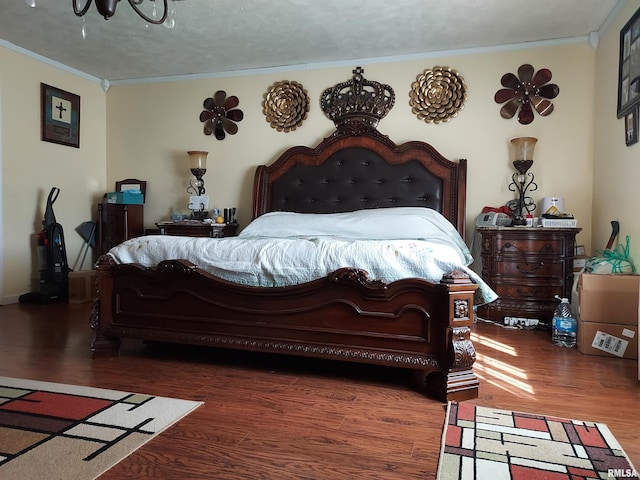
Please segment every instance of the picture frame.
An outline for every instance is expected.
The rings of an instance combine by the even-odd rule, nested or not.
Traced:
[[[631,18],[620,31],[619,63],[618,82],[617,113],[617,118],[625,117],[640,101],[640,9],[638,9]]]
[[[80,96],[41,82],[41,140],[68,146],[79,148],[80,144]]]
[[[638,142],[638,116],[640,109],[640,105],[636,104],[632,110],[625,115],[625,140],[627,147]]]

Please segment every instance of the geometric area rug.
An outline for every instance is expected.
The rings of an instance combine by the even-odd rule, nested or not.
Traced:
[[[637,478],[638,474],[625,453],[605,424],[601,424],[476,406],[465,402],[449,402],[447,410],[447,416],[438,467],[437,480],[559,480]]]
[[[198,402],[102,389],[4,377],[0,377],[0,480],[25,479],[70,479],[77,480],[94,479],[203,403]]]

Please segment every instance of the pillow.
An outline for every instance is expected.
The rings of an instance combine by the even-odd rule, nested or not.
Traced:
[[[393,208],[368,209],[351,212],[324,214],[281,212],[269,212],[255,219],[240,233],[239,237],[268,237],[277,238],[329,236],[359,240],[410,239],[433,240],[441,240],[446,243],[454,242],[462,250],[468,252],[466,245],[452,224],[443,216],[435,210],[423,207],[397,207]]]

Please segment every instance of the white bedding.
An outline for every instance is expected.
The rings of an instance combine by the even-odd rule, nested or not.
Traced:
[[[480,287],[476,295],[477,304],[493,301],[497,296],[468,266],[473,261],[470,252],[453,226],[436,211],[419,207],[403,207],[368,210],[336,214],[300,214],[285,212],[274,212],[263,215],[246,227],[239,236],[219,239],[152,235],[131,239],[111,249],[108,254],[118,263],[138,263],[149,267],[167,259],[187,259],[202,269],[220,278],[245,285],[275,287],[293,285],[321,278],[342,267],[355,267],[368,271],[370,279],[388,282],[417,276],[437,284],[444,273],[457,269],[465,271]]]

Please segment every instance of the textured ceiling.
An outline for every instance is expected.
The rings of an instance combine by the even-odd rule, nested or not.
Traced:
[[[115,16],[105,22],[92,5],[86,17],[86,39],[82,37],[83,20],[73,14],[71,0],[37,0],[36,8],[30,8],[24,0],[0,0],[0,38],[5,46],[16,46],[97,78],[113,81],[200,74],[218,74],[276,67],[325,64],[417,55],[478,47],[490,47],[535,41],[567,39],[586,36],[598,30],[621,0],[365,0],[348,2],[343,0],[183,0],[169,3],[175,8],[176,24],[173,29],[152,25],[146,26],[125,1],[119,2]]]

